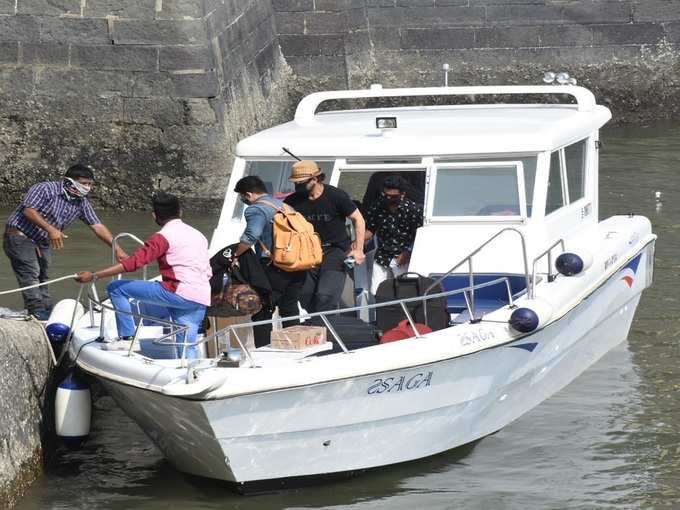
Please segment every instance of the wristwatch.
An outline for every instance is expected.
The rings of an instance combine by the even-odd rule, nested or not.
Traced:
[[[94,282],[98,280],[99,278],[97,274],[95,273],[97,272],[92,272],[92,281]]]

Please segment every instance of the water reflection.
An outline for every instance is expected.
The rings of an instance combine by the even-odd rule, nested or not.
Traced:
[[[680,273],[680,204],[678,200],[680,148],[676,124],[660,124],[648,127],[626,127],[606,130],[602,135],[600,197],[601,218],[617,213],[637,212],[651,218],[658,238],[655,285],[642,299],[628,342],[619,346],[560,393],[499,432],[472,445],[433,458],[370,472],[342,482],[275,494],[247,497],[236,496],[219,483],[186,477],[169,466],[142,433],[108,398],[98,399],[92,439],[81,452],[59,451],[46,476],[34,486],[19,509],[49,508],[164,509],[170,506],[192,509],[360,508],[411,509],[415,507],[483,509],[494,508],[528,509],[670,507],[680,502],[680,340],[677,281]],[[70,237],[75,251],[59,254],[53,272],[54,276],[96,264],[109,253],[85,230]],[[155,229],[147,214],[118,218],[111,214],[106,220],[115,229],[125,228],[143,237]],[[215,218],[200,216],[189,219],[208,235]],[[0,273],[0,289],[10,286],[6,264]],[[657,208],[654,192],[662,191],[662,206]],[[400,447],[398,436],[393,447]]]

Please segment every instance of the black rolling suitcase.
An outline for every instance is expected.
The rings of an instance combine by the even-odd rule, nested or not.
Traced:
[[[380,337],[382,333],[376,326],[365,322],[358,318],[338,315],[327,315],[326,317],[349,351],[350,350],[366,347],[379,344]],[[321,317],[314,317],[304,323],[303,325],[326,326]],[[335,340],[330,331],[327,331],[327,340],[333,342],[333,349],[332,353],[343,351]],[[329,354],[332,352],[325,352],[322,354]]]
[[[422,276],[417,273],[406,273],[394,279],[388,279],[380,284],[375,296],[376,304],[400,299],[422,296],[425,292],[435,281],[431,278]],[[449,316],[446,305],[446,296],[422,301],[417,301],[406,304],[415,322],[425,324],[435,331],[449,327]],[[397,326],[400,321],[407,319],[400,304],[376,308],[376,322],[379,329],[387,331]],[[429,291],[429,295],[444,292],[440,283]],[[424,311],[427,306],[427,315]]]

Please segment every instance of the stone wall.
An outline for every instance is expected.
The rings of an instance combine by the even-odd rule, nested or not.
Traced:
[[[358,88],[377,81],[387,86],[441,85],[443,63],[451,64],[450,84],[538,83],[544,70],[567,70],[612,108],[617,121],[679,116],[678,46],[680,42],[680,0],[0,0],[0,207],[13,207],[32,182],[58,177],[72,161],[86,161],[98,170],[98,183],[93,196],[95,204],[118,208],[148,207],[149,193],[161,178],[161,186],[178,192],[192,208],[219,208],[235,143],[241,137],[290,118],[300,96],[315,90]]]
[[[305,78],[304,91],[316,89],[315,82],[319,75],[341,88],[365,86],[373,81],[388,86],[427,86],[443,84],[442,63],[451,65],[449,83],[458,85],[538,83],[545,70],[566,70],[595,92],[599,101],[609,105],[618,120],[677,116],[680,112],[678,86],[678,45],[680,41],[680,1],[675,0],[316,0],[274,0],[281,43],[285,58],[297,74]]]
[[[52,367],[50,349],[41,326],[35,322],[24,322],[0,319],[0,396],[0,416],[2,416],[0,431],[0,508],[9,508],[18,501],[30,485],[42,473],[44,452],[43,445],[51,425],[48,421],[52,415],[46,408],[46,401],[48,397],[48,381]]]
[[[2,206],[13,206],[29,185],[38,180],[57,178],[72,161],[89,161],[98,171],[98,183],[93,198],[96,203],[110,207],[133,208],[148,205],[148,194],[161,178],[161,186],[195,199],[218,198],[223,191],[234,138],[281,117],[280,102],[288,104],[279,82],[286,83],[286,67],[278,49],[270,0],[0,0],[0,153]],[[205,200],[189,202],[193,207],[203,204]]]

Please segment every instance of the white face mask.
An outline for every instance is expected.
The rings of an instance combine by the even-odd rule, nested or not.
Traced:
[[[85,197],[91,190],[91,185],[86,185],[79,182],[69,177],[64,178],[66,182],[66,187],[71,189],[72,194],[76,195],[80,197]]]

